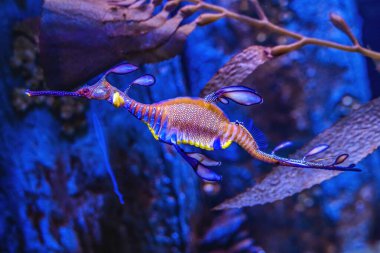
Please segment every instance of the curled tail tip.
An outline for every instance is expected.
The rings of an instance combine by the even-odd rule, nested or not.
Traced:
[[[362,169],[354,167],[357,165],[353,164],[351,164],[347,167],[346,171],[358,172],[362,172]]]
[[[335,162],[331,165],[327,167],[327,169],[336,170],[344,172],[346,171],[355,172],[361,172],[362,170],[362,169],[354,167],[357,165],[355,164],[351,164],[347,166],[338,166],[336,165],[341,163],[348,158],[348,154],[343,154],[337,157]]]
[[[311,165],[310,169],[311,168],[326,170],[336,171],[347,172],[362,172],[362,169],[358,168],[355,167],[355,164],[351,164],[351,165],[345,167],[341,166],[334,166],[334,165],[323,167],[312,167]]]
[[[327,167],[326,169],[328,170],[332,170],[346,172],[362,172],[362,169],[357,168],[349,166],[350,167],[338,167],[340,168],[334,167],[330,167],[332,168]]]

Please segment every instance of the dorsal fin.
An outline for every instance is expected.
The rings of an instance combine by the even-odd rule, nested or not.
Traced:
[[[227,104],[229,99],[230,100],[231,100],[238,104],[247,106],[262,103],[263,101],[262,97],[254,90],[244,86],[230,86],[219,89],[218,91],[217,91],[206,96],[205,100],[209,102],[213,102],[218,101]]]
[[[265,150],[268,146],[268,141],[265,135],[261,130],[256,127],[252,119],[250,119],[248,124],[247,128],[252,135],[256,142],[259,147],[260,150]]]

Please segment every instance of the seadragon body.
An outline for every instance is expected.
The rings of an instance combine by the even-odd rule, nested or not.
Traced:
[[[91,99],[106,100],[116,107],[123,107],[138,119],[145,123],[148,127],[155,139],[167,144],[173,145],[179,153],[191,166],[200,177],[210,181],[217,181],[222,178],[208,167],[220,165],[220,163],[211,159],[200,153],[187,153],[181,147],[182,143],[207,150],[215,150],[228,148],[233,141],[243,148],[254,158],[272,164],[303,168],[311,168],[331,170],[357,171],[354,165],[346,166],[338,166],[347,159],[348,155],[344,154],[338,156],[334,163],[328,165],[307,160],[309,157],[327,149],[328,145],[320,145],[314,148],[305,155],[303,159],[291,159],[278,156],[274,153],[290,143],[281,144],[271,153],[266,153],[262,151],[252,134],[240,122],[231,122],[221,109],[214,103],[218,101],[226,103],[230,100],[243,105],[249,105],[262,103],[262,99],[254,90],[241,86],[226,87],[203,98],[180,97],[151,104],[143,104],[129,97],[128,91],[122,92],[110,84],[106,78],[109,73],[125,74],[138,69],[132,65],[122,64],[110,70],[94,85],[84,87],[75,92],[49,91],[26,91],[29,96],[51,95],[56,96],[72,96],[85,97]],[[134,81],[131,85],[139,85],[148,86],[154,84],[154,78],[149,75],[144,75]]]
[[[203,99],[199,99],[184,97],[180,97],[149,105],[142,104],[131,100],[130,105],[126,105],[127,109],[137,118],[143,121],[148,127],[155,139],[166,143],[177,144],[187,144],[207,150],[211,150],[223,148],[227,148],[231,143],[230,137],[227,133],[231,124],[223,111],[213,104],[207,102]]]
[[[215,150],[228,148],[232,142],[235,142],[256,158],[265,159],[265,155],[264,157],[257,152],[259,148],[255,140],[248,130],[240,123],[231,122],[221,109],[214,104],[200,98],[180,97],[173,99],[167,100],[149,105],[139,103],[132,99],[125,105],[128,111],[146,124],[156,140],[171,144],[187,144],[207,150]],[[270,162],[274,159],[267,159],[266,162]]]

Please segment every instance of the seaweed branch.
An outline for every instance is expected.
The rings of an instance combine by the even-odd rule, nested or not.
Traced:
[[[199,0],[177,0],[181,2],[190,2],[196,4],[197,8],[216,12],[216,14],[201,14],[197,19],[202,20],[203,15],[207,15],[210,19],[211,15],[215,15],[215,20],[219,19],[222,16],[234,19],[240,21],[258,29],[266,30],[270,32],[289,37],[296,40],[295,42],[285,45],[274,46],[271,50],[271,54],[274,56],[282,55],[299,49],[307,45],[314,45],[336,49],[349,52],[356,52],[375,60],[380,60],[380,53],[361,46],[344,19],[335,13],[330,14],[330,20],[335,27],[344,33],[350,38],[352,45],[345,45],[330,41],[306,36],[281,27],[269,21],[257,0],[251,0],[255,8],[259,18],[258,19],[234,12],[228,10],[222,7]]]

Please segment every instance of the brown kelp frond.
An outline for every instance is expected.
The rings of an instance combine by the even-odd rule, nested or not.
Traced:
[[[273,58],[271,54],[271,50],[269,47],[255,46],[250,46],[230,59],[223,67],[219,69],[217,73],[212,78],[201,91],[201,95],[202,97],[224,87],[240,84],[245,80],[261,65]]]

